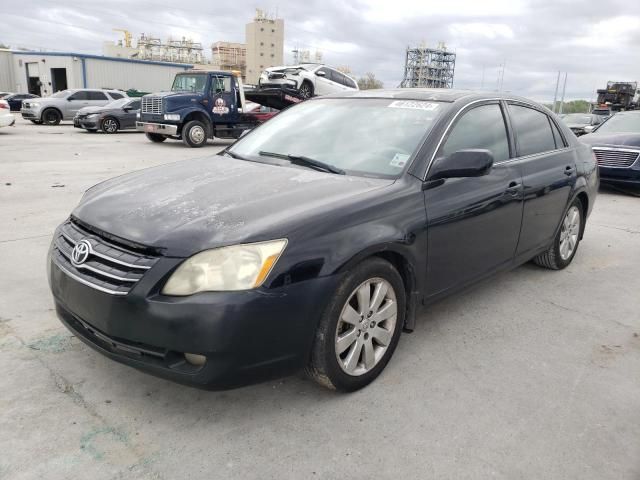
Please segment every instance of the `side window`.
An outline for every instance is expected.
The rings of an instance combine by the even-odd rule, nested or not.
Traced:
[[[561,149],[566,147],[566,145],[556,125],[551,118],[549,118],[549,122],[550,122],[556,148]]]
[[[70,101],[77,101],[88,100],[88,96],[86,91],[80,91],[73,93],[69,98]]]
[[[86,92],[88,96],[88,100],[93,100],[97,101],[108,100],[108,98],[104,92],[96,91],[90,91]]]
[[[226,77],[219,76],[221,77],[213,77],[211,86],[212,94],[216,94],[226,92],[231,92],[231,77]]]
[[[324,67],[322,67],[315,72],[324,72],[325,76],[323,77],[330,81],[332,79],[331,72],[328,68]]]
[[[110,96],[115,100],[121,99],[124,98],[124,95],[116,92],[109,92],[109,96]]]
[[[496,163],[509,159],[509,145],[504,118],[500,106],[496,104],[478,106],[463,114],[461,118],[457,121],[447,138],[440,152],[440,156],[447,156],[457,151],[467,149],[485,149],[491,151]]]
[[[331,71],[332,79],[333,81],[342,85],[345,85],[346,81],[344,75],[340,72],[333,70]]]
[[[554,150],[556,146],[554,138],[547,115],[537,110],[531,108],[518,105],[509,105],[509,110],[516,136],[519,157]]]
[[[139,110],[141,106],[141,100],[136,100],[129,103],[128,106],[130,108],[133,110]]]
[[[357,86],[353,80],[346,76],[345,75],[346,86],[352,88],[357,88]]]

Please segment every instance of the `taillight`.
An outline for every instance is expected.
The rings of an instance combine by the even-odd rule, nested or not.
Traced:
[[[5,101],[0,101],[0,109],[9,109],[9,106],[7,102]]]

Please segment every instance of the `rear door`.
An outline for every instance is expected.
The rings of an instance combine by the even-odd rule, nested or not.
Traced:
[[[94,91],[87,91],[87,95],[88,101],[90,106],[103,106],[112,101],[110,97],[107,96],[105,92],[96,90]]]
[[[523,226],[517,252],[517,256],[532,256],[542,248],[548,247],[553,239],[567,205],[569,197],[574,188],[577,177],[574,154],[566,142],[552,117],[530,105],[516,102],[508,102],[508,111],[516,142],[517,157],[522,167],[524,195]]]
[[[319,96],[324,95],[335,93],[340,90],[335,83],[332,78],[332,69],[326,67],[322,67],[315,71],[316,79],[314,93]],[[318,73],[324,74],[319,76]]]
[[[84,90],[80,90],[70,95],[67,99],[67,108],[64,109],[63,113],[64,119],[70,119],[74,117],[78,110],[82,108],[90,105],[88,95],[88,91]]]
[[[435,158],[445,157],[457,151],[467,149],[486,149],[491,151],[494,157],[494,164],[488,174],[479,177],[465,178],[452,178],[425,190],[428,226],[427,296],[432,296],[474,281],[512,262],[517,247],[522,217],[522,195],[520,166],[513,158],[513,147],[506,125],[503,106],[496,100],[469,106],[461,113],[446,135]]]

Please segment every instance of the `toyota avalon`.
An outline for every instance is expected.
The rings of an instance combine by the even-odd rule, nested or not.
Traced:
[[[388,364],[403,332],[414,330],[417,316],[436,300],[498,272],[532,260],[543,267],[560,271],[573,261],[596,197],[598,177],[594,156],[555,115],[539,105],[519,97],[448,90],[405,89],[354,92],[308,100],[277,115],[216,156],[173,163],[114,178],[90,188],[68,218],[55,232],[49,255],[48,274],[58,316],[75,335],[102,354],[146,372],[190,385],[213,389],[231,388],[305,370],[321,385],[343,391],[354,391],[372,382]]]

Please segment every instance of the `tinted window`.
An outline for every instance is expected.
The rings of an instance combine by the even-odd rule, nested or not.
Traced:
[[[88,100],[88,96],[86,91],[80,91],[73,93],[69,98],[69,100],[76,101],[84,100]],[[52,97],[56,97],[56,95],[52,95]]]
[[[87,92],[89,101],[90,100],[96,100],[96,101],[100,100],[100,101],[104,100],[108,100],[108,98],[105,94],[104,92],[94,91],[90,91],[88,92]]]
[[[139,110],[141,105],[141,101],[140,100],[136,100],[128,104],[128,107],[134,110]]]
[[[124,98],[124,95],[116,92],[109,92],[109,95],[115,100],[121,99]]]
[[[344,78],[345,78],[346,86],[353,88],[357,88],[357,86],[354,81],[345,75]]]
[[[556,149],[554,138],[547,115],[534,109],[518,105],[509,105],[509,110],[516,135],[519,156],[524,156],[552,150]]]
[[[343,74],[337,71],[333,70],[331,70],[331,80],[342,85],[346,84],[345,83]]]
[[[555,123],[550,119],[549,119],[551,126],[556,148],[560,149],[561,148],[565,148],[566,146],[562,137]]]
[[[447,156],[457,151],[467,149],[485,149],[491,151],[496,162],[507,160],[509,156],[509,144],[503,115],[500,106],[496,104],[478,106],[463,114],[454,126],[441,150],[440,156]]]

